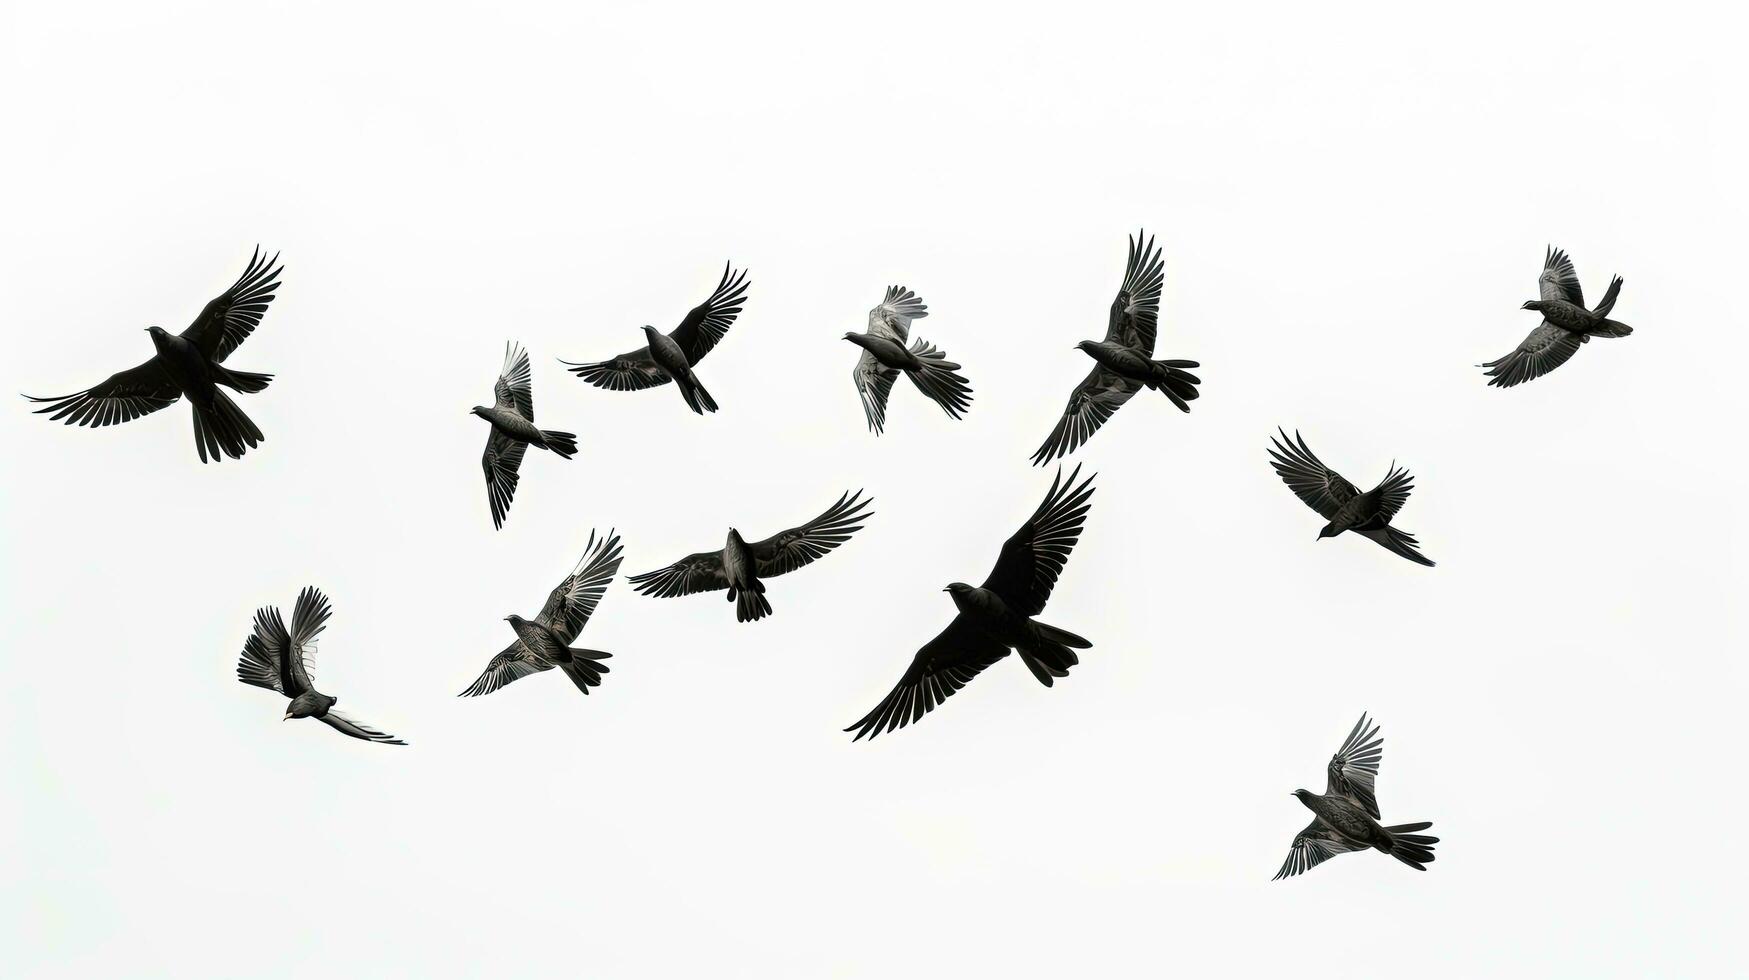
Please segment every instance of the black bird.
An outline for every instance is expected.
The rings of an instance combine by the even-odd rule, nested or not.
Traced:
[[[612,657],[606,652],[570,647],[596,608],[620,564],[622,553],[619,537],[613,532],[599,541],[592,530],[585,552],[572,572],[553,590],[538,616],[532,622],[516,615],[506,617],[517,638],[490,661],[481,675],[459,696],[470,697],[488,694],[524,676],[559,667],[585,695],[601,682],[601,675],[610,669],[600,661]]]
[[[1416,833],[1432,827],[1430,821],[1383,827],[1378,823],[1380,814],[1375,797],[1375,782],[1382,755],[1382,738],[1378,738],[1378,728],[1364,714],[1327,766],[1327,789],[1322,796],[1301,788],[1292,794],[1314,813],[1313,821],[1296,836],[1289,854],[1273,880],[1300,874],[1337,855],[1367,848],[1377,849],[1420,871],[1434,860],[1433,846],[1440,839]]]
[[[146,327],[157,353],[143,363],[113,375],[97,385],[72,395],[46,398],[24,395],[30,401],[49,404],[36,413],[53,413],[50,418],[84,426],[102,426],[126,422],[174,404],[180,397],[187,397],[192,407],[197,452],[203,462],[226,456],[237,459],[264,440],[263,434],[219,386],[243,393],[256,393],[267,387],[273,375],[234,371],[223,366],[223,362],[258,326],[279,285],[278,257],[264,258],[257,247],[246,270],[228,290],[208,303],[190,326],[177,336],[157,326]]]
[[[276,691],[290,699],[282,720],[313,717],[348,736],[374,742],[405,746],[405,741],[374,729],[333,710],[337,700],[314,689],[309,672],[309,656],[316,650],[315,638],[323,631],[332,611],[326,596],[312,586],[304,588],[297,599],[289,632],[277,607],[262,607],[256,611],[253,632],[246,642],[236,670],[239,682]]]
[[[575,374],[595,386],[612,390],[639,390],[675,382],[687,404],[695,413],[716,412],[719,406],[693,373],[693,367],[718,344],[741,311],[748,287],[746,270],[736,271],[727,263],[719,284],[708,300],[692,309],[671,334],[664,335],[648,324],[642,328],[648,345],[606,361],[580,364],[562,361]]]
[[[921,648],[894,689],[872,711],[844,731],[857,732],[853,741],[901,728],[917,720],[1014,649],[1039,682],[1050,688],[1055,677],[1063,677],[1080,661],[1074,649],[1090,649],[1091,643],[1078,635],[1037,621],[1081,532],[1093,490],[1091,476],[1077,486],[1078,467],[1064,483],[1060,467],[1048,494],[1029,520],[1005,542],[994,569],[979,588],[955,581],[945,588],[959,611],[948,627]]]
[[[693,554],[664,568],[629,577],[638,593],[665,598],[727,589],[727,600],[736,603],[737,622],[755,621],[772,613],[763,580],[791,572],[815,561],[848,540],[873,512],[865,510],[873,500],[862,498],[860,489],[855,495],[843,494],[833,506],[811,521],[750,544],[731,526],[723,549]]]
[[[534,425],[530,363],[526,351],[516,344],[510,344],[495,389],[494,407],[475,406],[469,411],[491,423],[491,428],[482,461],[494,526],[501,529],[519,480],[518,474],[527,446],[532,445],[551,451],[565,459],[571,459],[578,450],[574,434],[555,430],[541,430]]]
[[[906,346],[910,322],[928,315],[926,306],[912,290],[899,286],[889,286],[881,304],[869,311],[867,333],[846,332],[844,339],[864,349],[852,374],[870,429],[878,435],[883,430],[888,396],[897,377],[904,372],[922,393],[937,403],[952,418],[958,419],[970,407],[971,391],[966,378],[957,373],[961,365],[946,359],[946,354],[920,338]]]
[[[1318,535],[1319,540],[1351,530],[1372,540],[1394,553],[1419,564],[1431,567],[1436,563],[1420,554],[1418,541],[1413,535],[1391,526],[1391,521],[1406,502],[1413,487],[1412,478],[1407,470],[1392,465],[1383,481],[1372,490],[1362,493],[1354,485],[1322,463],[1310,450],[1298,432],[1290,440],[1282,430],[1280,440],[1272,438],[1272,466],[1285,483],[1310,507],[1328,521]]]
[[[1607,318],[1618,297],[1623,280],[1619,275],[1613,278],[1603,298],[1593,310],[1585,309],[1581,287],[1574,265],[1565,252],[1551,246],[1546,250],[1544,267],[1539,279],[1540,299],[1525,302],[1520,309],[1540,311],[1543,319],[1516,349],[1503,358],[1483,364],[1490,386],[1509,387],[1541,377],[1563,364],[1591,337],[1610,338],[1626,337],[1633,332],[1630,326]]]
[[[1180,411],[1189,412],[1188,402],[1197,398],[1200,379],[1183,369],[1200,367],[1192,360],[1153,360],[1164,271],[1163,257],[1151,237],[1141,246],[1141,233],[1130,239],[1125,279],[1111,307],[1104,341],[1082,341],[1075,346],[1096,361],[1096,366],[1072,393],[1059,423],[1031,458],[1035,465],[1069,454],[1089,439],[1112,414],[1143,387],[1161,391]]]

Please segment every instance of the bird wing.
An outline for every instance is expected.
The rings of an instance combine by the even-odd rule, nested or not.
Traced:
[[[519,481],[519,468],[526,452],[527,444],[511,438],[493,428],[489,432],[487,445],[482,457],[482,464],[488,489],[489,504],[495,528],[500,528],[506,516]]]
[[[623,554],[619,536],[613,532],[598,538],[593,529],[583,555],[573,570],[552,592],[536,620],[563,639],[565,645],[574,640],[592,615],[613,577],[617,574]]]
[[[342,733],[358,739],[388,744],[403,745],[407,744],[404,740],[385,733],[357,721],[331,708],[319,720]]]
[[[1111,416],[1141,388],[1140,383],[1125,379],[1101,366],[1095,366],[1070,396],[1061,418],[1046,440],[1032,456],[1032,462],[1036,465],[1070,453],[1087,441]]]
[[[1283,430],[1279,430],[1282,438],[1272,437],[1272,466],[1284,482],[1310,507],[1328,520],[1332,518],[1340,507],[1358,493],[1357,487],[1323,464],[1312,452],[1297,431],[1291,440]]]
[[[921,648],[895,687],[871,712],[844,730],[857,732],[853,741],[901,728],[917,720],[951,696],[983,670],[1007,655],[1009,649],[974,625],[963,614],[957,616],[941,633]]]
[[[870,429],[878,435],[883,430],[887,403],[894,383],[901,371],[884,365],[871,353],[864,349],[852,373],[853,382],[858,392]]]
[[[312,587],[307,587],[300,593],[295,606],[292,627],[289,631],[277,607],[263,607],[257,610],[252,634],[247,640],[237,667],[238,681],[280,692],[292,699],[310,690],[311,682],[307,658],[315,649],[314,639],[325,627],[332,610],[325,596]]]
[[[1369,492],[1379,502],[1375,520],[1382,524],[1389,524],[1408,499],[1413,488],[1413,476],[1404,468],[1400,468],[1393,464],[1389,472],[1379,485]]]
[[[1565,300],[1583,308],[1584,304],[1581,286],[1573,262],[1563,250],[1550,246],[1545,252],[1545,263],[1539,278],[1539,291],[1542,301]]]
[[[495,408],[502,410],[511,409],[530,422],[534,421],[532,402],[531,369],[528,355],[520,344],[507,344],[505,359],[495,386]]]
[[[1510,387],[1541,377],[1563,364],[1575,354],[1583,341],[1583,337],[1556,326],[1545,320],[1532,330],[1516,349],[1500,359],[1482,364],[1491,386]]]
[[[1360,849],[1364,846],[1350,841],[1314,818],[1310,824],[1296,835],[1288,856],[1273,880],[1300,874],[1337,855]]]
[[[1090,504],[1092,475],[1075,486],[1079,465],[1065,482],[1059,470],[1046,497],[1026,523],[1005,542],[995,566],[981,587],[996,593],[1015,612],[1030,617],[1041,613],[1064,566],[1081,532]]]
[[[717,288],[705,302],[693,308],[669,336],[686,352],[689,363],[696,364],[711,351],[727,332],[742,308],[740,304],[745,300],[748,284],[746,270],[735,271],[727,262],[722,277]]]
[[[97,427],[126,422],[174,404],[182,394],[180,388],[167,372],[157,355],[143,363],[117,373],[91,388],[65,396],[43,397],[24,395],[31,402],[48,403],[46,407],[34,410],[39,414],[52,413],[51,420],[66,419],[66,423]]]
[[[517,639],[491,659],[482,674],[458,696],[471,697],[489,694],[522,677],[551,669],[553,664],[545,659],[534,656]]]
[[[873,499],[863,499],[860,490],[854,495],[846,492],[828,510],[801,526],[789,529],[771,537],[751,544],[749,548],[755,560],[757,575],[762,578],[775,577],[800,568],[818,559],[848,540],[853,533],[861,529],[863,520],[872,515],[867,509]]]
[[[207,304],[197,318],[181,335],[197,347],[205,357],[215,362],[223,362],[259,325],[279,285],[278,277],[284,267],[275,265],[279,257],[264,258],[257,246],[246,270],[230,288]]]
[[[1382,737],[1378,736],[1379,729],[1364,713],[1328,763],[1326,795],[1339,794],[1350,799],[1365,810],[1376,820],[1380,815],[1375,796],[1375,782],[1382,757]]]
[[[1618,299],[1623,280],[1621,276],[1614,276],[1604,295],[1592,312],[1600,317],[1607,317]]]
[[[603,362],[575,363],[561,360],[568,370],[592,385],[609,390],[622,391],[642,390],[666,384],[673,379],[657,366],[649,349],[645,346]]]
[[[888,287],[882,302],[868,312],[868,333],[878,336],[886,337],[902,344],[909,341],[908,332],[911,321],[928,316],[927,307],[913,291],[905,287],[894,285]]]
[[[1129,240],[1129,251],[1124,282],[1111,306],[1106,341],[1119,343],[1151,356],[1156,342],[1157,322],[1164,277],[1163,253],[1155,247],[1153,238],[1149,237],[1144,246],[1139,233]]]
[[[727,589],[728,582],[721,550],[693,554],[661,569],[628,577],[628,581],[634,586],[634,591],[656,597],[672,597]]]

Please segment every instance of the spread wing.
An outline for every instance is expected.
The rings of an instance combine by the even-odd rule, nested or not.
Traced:
[[[1584,339],[1582,335],[1571,333],[1544,320],[1526,336],[1517,348],[1502,358],[1482,364],[1490,386],[1510,387],[1541,377],[1562,365],[1576,353]]]
[[[294,610],[292,627],[288,630],[278,609],[274,607],[261,607],[256,613],[253,632],[247,641],[236,670],[240,682],[277,691],[293,699],[312,688],[307,658],[315,651],[315,638],[324,630],[332,609],[326,597],[313,587],[307,587],[299,594]]]
[[[257,246],[246,270],[228,290],[208,303],[201,313],[180,336],[193,343],[208,359],[222,363],[259,325],[280,284],[278,278],[284,267],[276,265],[279,256],[264,258]]]
[[[495,395],[495,408],[513,410],[529,422],[534,422],[530,363],[528,355],[520,344],[510,343],[507,347],[503,366],[494,387]]]
[[[561,360],[568,370],[592,385],[609,390],[622,391],[640,390],[667,384],[672,378],[657,366],[647,346],[605,361],[590,363],[575,363]]]
[[[1077,486],[1078,467],[1065,482],[1059,470],[1046,497],[1029,520],[1004,543],[997,563],[982,587],[996,593],[1017,613],[1030,617],[1041,613],[1081,532],[1090,504],[1092,475]]]
[[[458,696],[473,697],[491,693],[516,680],[528,675],[551,669],[552,663],[529,652],[519,640],[513,642],[500,653],[492,658],[483,672],[472,684]]]
[[[619,536],[614,531],[599,539],[592,529],[585,552],[573,570],[552,592],[536,621],[547,626],[568,644],[576,638],[596,608],[612,578],[617,574],[623,554]]]
[[[1389,524],[1407,501],[1413,488],[1413,478],[1406,469],[1397,467],[1393,461],[1391,469],[1381,483],[1370,492],[1378,502],[1378,510],[1374,519],[1381,524]]]
[[[408,744],[403,740],[356,721],[332,708],[318,719],[341,733],[360,739],[388,744],[401,745]]]
[[[126,422],[174,404],[181,395],[180,387],[172,380],[158,357],[154,356],[144,363],[117,373],[95,386],[67,396],[41,397],[25,395],[32,402],[47,403],[46,407],[34,410],[39,414],[52,413],[52,420],[65,419],[65,423],[97,427]]]
[[[662,569],[631,576],[627,579],[639,593],[656,597],[673,597],[726,589],[728,583],[721,550],[693,554]]]
[[[1539,293],[1542,300],[1565,300],[1579,306],[1584,307],[1582,291],[1573,262],[1563,250],[1551,246],[1546,249],[1544,266],[1539,278]]]
[[[861,529],[863,521],[873,513],[865,509],[872,503],[872,499],[863,499],[859,489],[854,496],[848,493],[842,494],[838,501],[824,512],[804,525],[784,531],[772,537],[751,544],[749,548],[757,564],[756,573],[761,578],[775,577],[802,567],[818,559],[848,540],[853,533]]]
[[[1375,796],[1375,782],[1382,757],[1382,737],[1378,736],[1379,729],[1364,713],[1328,764],[1326,795],[1339,794],[1347,797],[1363,808],[1376,820],[1380,815]]]
[[[1288,856],[1272,881],[1302,873],[1335,856],[1359,849],[1363,846],[1349,841],[1314,818],[1309,825],[1296,835]]]
[[[686,352],[689,363],[696,364],[710,352],[724,336],[741,310],[748,288],[746,270],[735,271],[727,262],[719,285],[706,301],[692,309],[669,336]]]
[[[1283,429],[1279,439],[1272,437],[1272,466],[1284,482],[1310,507],[1326,519],[1331,519],[1342,505],[1358,493],[1357,488],[1339,474],[1325,466],[1311,451],[1297,431],[1293,439],[1289,439]]]
[[[883,431],[887,403],[894,383],[901,371],[884,366],[868,351],[864,350],[858,360],[852,374],[870,430],[878,434]]]
[[[874,709],[844,731],[856,733],[853,741],[901,728],[917,720],[951,696],[983,670],[1009,653],[1008,649],[973,625],[962,615],[956,617],[943,632],[921,648],[896,686]]]
[[[868,312],[868,333],[905,343],[909,341],[908,330],[912,321],[928,316],[926,304],[911,290],[902,286],[888,286],[882,303]]]
[[[1081,446],[1126,402],[1141,388],[1140,384],[1123,378],[1097,365],[1071,394],[1060,420],[1045,441],[1032,456],[1033,465],[1037,465],[1068,454]]]
[[[1119,343],[1151,356],[1156,342],[1157,322],[1164,277],[1163,255],[1150,236],[1142,245],[1142,231],[1130,239],[1125,279],[1111,306],[1106,341]]]
[[[526,452],[527,444],[507,437],[494,428],[489,432],[487,445],[482,458],[482,464],[488,489],[489,504],[495,528],[500,528],[506,516],[519,481],[519,468]]]

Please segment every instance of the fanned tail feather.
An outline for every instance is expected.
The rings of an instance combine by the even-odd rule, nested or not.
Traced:
[[[957,419],[970,408],[971,392],[967,379],[958,373],[961,365],[946,359],[945,353],[919,338],[911,344],[910,352],[923,362],[923,367],[919,370],[905,372],[921,392],[937,404],[952,418]]]
[[[1435,860],[1433,846],[1440,838],[1419,834],[1413,832],[1429,829],[1431,822],[1419,822],[1382,828],[1392,836],[1391,856],[1418,870],[1425,870],[1425,865]]]
[[[569,677],[584,695],[589,694],[589,688],[600,685],[602,674],[609,672],[609,667],[598,661],[611,657],[611,654],[599,651],[573,648],[569,651],[573,660],[569,663],[563,663],[559,665],[567,677]]]
[[[221,455],[237,459],[265,439],[258,428],[224,392],[215,389],[212,404],[207,409],[194,404],[193,419],[197,450],[202,461],[218,461]]]
[[[542,430],[541,434],[546,448],[563,458],[571,458],[577,453],[577,444],[575,434],[554,430]]]

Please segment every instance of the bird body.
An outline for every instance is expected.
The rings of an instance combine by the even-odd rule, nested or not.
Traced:
[[[772,610],[764,596],[765,586],[758,578],[758,562],[752,551],[736,529],[729,528],[722,556],[728,601],[737,602],[737,621],[756,620],[770,614]]]
[[[642,328],[648,342],[648,348],[655,364],[660,368],[675,382],[688,406],[696,413],[715,412],[719,407],[714,399],[698,380],[692,369],[692,362],[678,342],[647,325]]]
[[[510,343],[498,378],[494,386],[494,406],[475,406],[469,412],[489,422],[491,428],[482,458],[482,466],[488,490],[488,501],[495,528],[501,528],[519,483],[519,469],[529,445],[553,452],[561,458],[571,459],[577,451],[576,437],[572,433],[556,430],[543,430],[534,425],[531,371],[528,355],[519,344]]]
[[[844,339],[853,343],[862,348],[874,357],[884,367],[904,371],[922,370],[923,362],[903,344],[890,338],[867,333],[845,333]]]
[[[609,653],[570,646],[586,624],[619,568],[622,552],[617,533],[599,539],[593,532],[575,568],[550,594],[540,613],[532,620],[516,615],[505,616],[516,637],[513,642],[490,660],[483,673],[459,696],[470,697],[487,694],[529,674],[560,668],[585,695],[601,682],[601,675],[610,671],[601,661],[612,657]]]
[[[1377,728],[1364,713],[1327,765],[1327,787],[1322,795],[1301,788],[1292,793],[1314,814],[1312,822],[1296,835],[1288,856],[1274,878],[1295,876],[1337,855],[1363,849],[1379,850],[1420,871],[1435,859],[1433,847],[1439,839],[1418,833],[1431,827],[1427,822],[1382,826],[1375,793],[1376,779],[1382,756],[1382,741]]]
[[[314,718],[343,733],[358,739],[402,746],[406,742],[356,721],[334,710],[338,699],[315,690],[308,669],[310,654],[314,652],[316,637],[324,630],[332,609],[326,597],[313,586],[300,591],[289,630],[277,608],[263,607],[256,612],[252,634],[247,640],[237,666],[237,677],[243,683],[276,691],[289,699],[282,719]]]
[[[1593,337],[1616,338],[1629,336],[1633,331],[1629,325],[1609,318],[1623,285],[1622,277],[1614,276],[1602,300],[1593,308],[1587,310],[1574,264],[1565,252],[1550,246],[1545,253],[1545,264],[1539,279],[1539,299],[1523,302],[1521,309],[1541,312],[1542,320],[1516,349],[1502,358],[1482,364],[1490,386],[1510,387],[1541,377],[1562,365]]]
[[[562,437],[571,434],[556,432],[549,433],[555,437],[550,443],[548,439],[549,432],[540,429],[513,411],[477,405],[473,413],[489,422],[495,432],[516,441],[554,452],[564,458],[569,458],[575,452],[575,446],[566,447]]]
[[[1293,793],[1323,824],[1349,840],[1374,848],[1389,852],[1392,838],[1381,825],[1356,804],[1344,797],[1333,795],[1320,795],[1300,788]]]
[[[894,381],[903,372],[922,393],[936,403],[951,418],[958,419],[969,409],[972,391],[966,378],[959,374],[961,364],[948,360],[944,352],[921,339],[910,340],[909,324],[928,315],[927,307],[916,293],[904,286],[889,286],[881,303],[869,311],[867,332],[847,332],[842,338],[864,350],[851,374],[871,431],[879,435],[884,429],[886,407]]]

